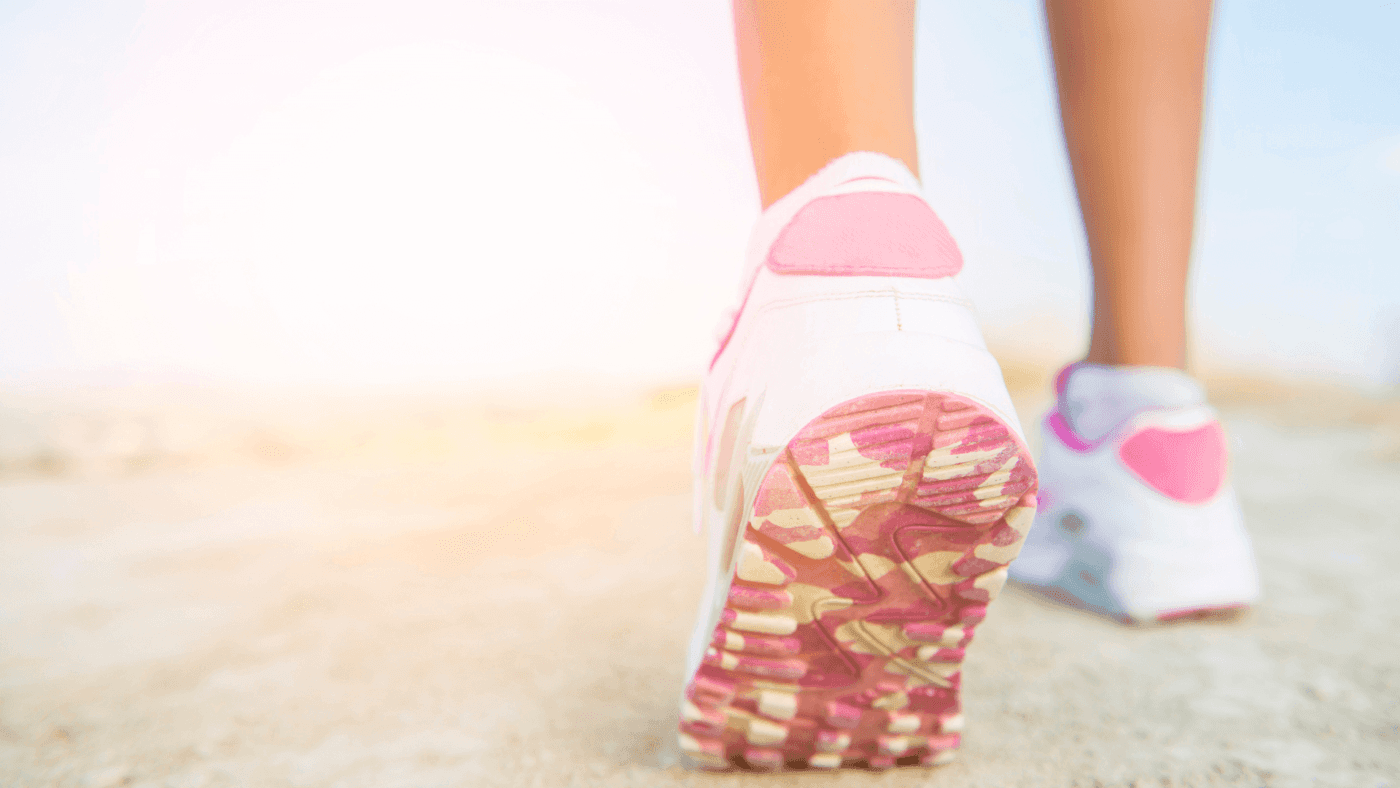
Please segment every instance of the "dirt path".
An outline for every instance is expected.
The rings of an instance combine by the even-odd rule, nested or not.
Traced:
[[[251,450],[168,463],[150,446],[132,455],[59,452],[45,462],[13,460],[0,478],[0,784],[8,786],[512,786],[1094,786],[1271,785],[1400,786],[1400,434],[1395,425],[1307,419],[1308,410],[1227,409],[1238,483],[1262,562],[1267,601],[1243,622],[1129,629],[1007,590],[971,647],[964,687],[969,726],[959,763],[941,769],[790,775],[707,775],[680,770],[673,741],[675,696],[703,562],[699,539],[688,531],[689,401],[676,393],[639,404],[584,412],[416,411],[381,428],[330,426],[310,437],[270,429]],[[10,434],[48,429],[32,399],[9,410]]]

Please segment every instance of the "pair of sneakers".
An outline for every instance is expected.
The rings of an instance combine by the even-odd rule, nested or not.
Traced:
[[[957,246],[902,163],[875,153],[853,153],[836,160],[765,211],[754,231],[743,298],[702,386],[696,452],[696,524],[709,538],[708,578],[689,652],[678,739],[683,752],[699,767],[767,769],[945,763],[953,757],[963,726],[958,690],[964,650],[1008,576],[1075,606],[1135,622],[1248,605],[1258,594],[1253,556],[1226,473],[1226,447],[1218,421],[1197,383],[1178,371],[1071,365],[1058,376],[1058,403],[1046,421],[1038,475],[997,364],[985,348],[970,305],[951,278],[963,265]]]

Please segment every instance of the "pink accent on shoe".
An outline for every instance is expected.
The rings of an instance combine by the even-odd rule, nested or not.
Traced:
[[[1065,446],[1079,453],[1086,453],[1096,448],[1101,442],[1088,441],[1080,437],[1069,424],[1062,414],[1057,411],[1052,413],[1047,417],[1046,423],[1054,434]]]
[[[704,767],[721,769],[733,765],[769,770],[795,764],[819,769],[862,763],[877,769],[914,761],[941,765],[958,745],[960,669],[968,642],[1006,578],[1006,564],[1017,554],[1034,517],[1037,478],[1027,448],[999,417],[974,401],[946,393],[901,390],[866,395],[829,409],[798,432],[770,466],[759,487],[752,515],[738,536],[739,561],[709,647],[685,694],[694,706],[683,713],[681,746]]]
[[[1064,366],[1056,375],[1054,385],[1054,389],[1057,396],[1063,396],[1066,390],[1069,379],[1073,372],[1086,362],[1074,362]]]
[[[787,591],[755,588],[736,585],[731,588],[728,598],[729,605],[736,608],[756,610],[780,610],[792,605],[792,597]]]
[[[1156,427],[1148,427],[1129,437],[1120,447],[1119,454],[1125,465],[1146,483],[1163,494],[1183,503],[1198,504],[1211,500],[1223,485],[1226,466],[1226,447],[1222,428],[1218,422],[1211,423],[1188,431],[1171,431]]]
[[[962,256],[947,227],[919,196],[887,192],[857,192],[817,198],[801,209],[776,239],[765,262],[774,273],[834,276],[894,276],[920,278],[940,278],[957,274],[962,268]]]
[[[924,201],[912,194],[881,192],[855,192],[817,198],[799,211],[782,230],[767,254],[766,267],[778,274],[898,276],[920,278],[939,278],[960,272],[963,257],[945,225]],[[710,361],[712,368],[733,337],[756,280],[751,274],[742,300]],[[857,176],[840,185],[866,180],[895,182],[880,176]]]
[[[733,337],[752,291],[755,279],[751,279],[738,309],[734,311],[728,327],[720,341],[708,367],[713,368]]]
[[[1165,623],[1183,620],[1225,620],[1239,615],[1249,610],[1250,605],[1243,603],[1231,603],[1229,604],[1210,605],[1164,611],[1156,615],[1156,620],[1161,623]]]

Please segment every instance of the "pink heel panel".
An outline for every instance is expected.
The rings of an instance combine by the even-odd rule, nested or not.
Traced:
[[[1125,465],[1146,483],[1163,494],[1183,503],[1198,504],[1211,500],[1223,485],[1226,471],[1226,449],[1223,431],[1218,421],[1188,431],[1171,431],[1155,427],[1148,427],[1127,438],[1120,447],[1119,454]]]
[[[859,192],[818,198],[802,209],[781,233],[769,251],[766,264],[774,273],[837,276],[893,276],[923,278],[940,278],[957,274],[962,268],[962,255],[945,225],[924,201],[915,195],[881,192]]]

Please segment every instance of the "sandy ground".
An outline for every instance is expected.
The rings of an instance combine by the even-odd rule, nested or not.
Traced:
[[[1400,406],[1337,392],[1217,381],[1235,450],[1236,479],[1258,545],[1267,600],[1237,622],[1130,628],[1055,606],[1012,588],[998,602],[969,652],[964,694],[969,724],[960,762],[937,770],[710,776],[681,769],[672,734],[682,655],[701,581],[702,547],[687,525],[692,393],[682,390],[570,408],[423,398],[273,400],[186,391],[9,392],[0,397],[0,786],[609,786],[1377,786],[1400,782]],[[1020,375],[1023,417],[1037,414],[1043,374]]]

